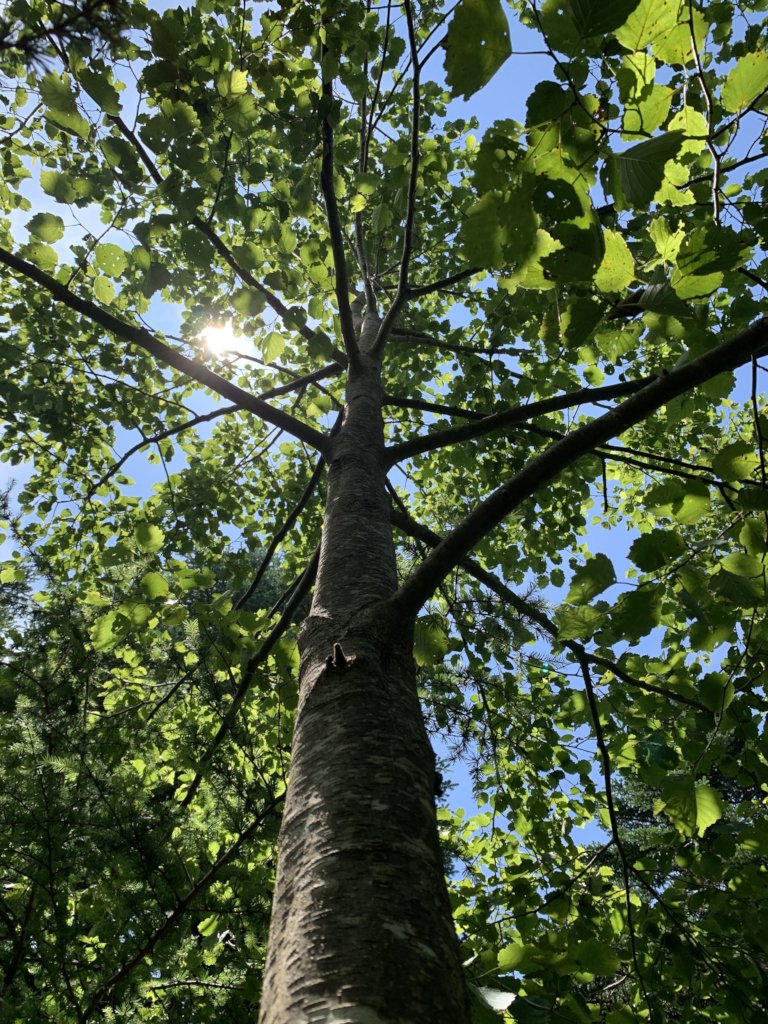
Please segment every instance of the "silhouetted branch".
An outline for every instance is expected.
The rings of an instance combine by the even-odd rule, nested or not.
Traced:
[[[694,360],[659,376],[618,406],[568,434],[534,457],[517,473],[476,506],[405,582],[391,600],[401,612],[415,613],[434,591],[444,577],[468,554],[470,550],[511,512],[567,467],[630,427],[644,420],[664,404],[723,372],[734,369],[763,351],[768,343],[768,318],[761,318],[746,330]]]
[[[39,284],[57,301],[87,318],[128,343],[142,348],[159,361],[175,369],[233,402],[239,407],[256,415],[266,422],[278,427],[322,453],[327,450],[328,441],[326,436],[288,413],[272,407],[261,399],[245,391],[208,368],[165,344],[144,328],[127,323],[90,301],[74,294],[58,281],[37,267],[0,247],[0,261],[17,273]]]
[[[584,645],[574,640],[560,640],[557,625],[543,610],[532,602],[522,598],[489,571],[484,569],[473,559],[465,557],[458,566],[513,608],[524,619],[536,625],[573,654],[576,659],[585,656],[592,663],[610,672],[627,685],[649,692],[700,711],[707,712],[707,708],[696,700],[633,676],[614,661],[604,656],[588,652]],[[407,512],[400,501],[400,511],[391,511],[391,522],[408,535],[434,548],[442,542],[442,538],[429,528],[415,521]]]
[[[493,431],[555,411],[608,399],[636,393],[655,378],[648,377],[639,380],[615,384],[597,388],[587,388],[520,406],[487,416],[472,423],[447,428],[414,438],[387,449],[387,462],[390,466],[407,458],[488,434]]]

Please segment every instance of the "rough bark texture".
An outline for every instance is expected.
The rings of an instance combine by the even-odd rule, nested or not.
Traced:
[[[300,634],[301,676],[291,775],[280,838],[279,863],[260,1020],[262,1024],[325,1022],[356,1024],[465,1024],[468,1017],[458,945],[451,918],[436,827],[434,800],[434,759],[418,701],[412,650],[412,623],[395,618],[386,601],[396,588],[395,560],[385,479],[379,367],[364,352],[350,371],[345,418],[331,455],[322,552],[313,606]]]

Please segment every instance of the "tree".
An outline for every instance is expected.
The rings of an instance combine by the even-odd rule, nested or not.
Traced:
[[[6,825],[1,934],[8,1019],[239,1020],[260,1010],[262,1024],[302,1020],[460,1022],[506,1013],[518,1021],[762,1020],[767,932],[750,915],[765,898],[764,861],[735,854],[766,847],[763,815],[726,819],[714,777],[748,774],[757,793],[768,781],[764,737],[766,492],[765,405],[758,386],[768,327],[760,316],[765,240],[763,127],[768,79],[761,0],[734,6],[670,0],[512,2],[513,33],[535,32],[551,71],[528,95],[524,125],[502,116],[478,140],[451,100],[474,95],[511,56],[506,13],[499,0],[460,0],[458,5],[282,1],[260,12],[214,0],[161,11],[135,1],[109,6],[109,31],[89,31],[90,6],[11,2],[3,32],[3,318],[5,459],[31,464],[1,582],[39,588],[38,607],[16,616],[4,659],[5,775],[15,781],[0,810]],[[613,793],[621,775],[657,788],[668,856],[688,857],[696,881],[667,898],[651,851],[636,859],[623,845]],[[436,758],[426,725],[473,763],[480,814],[468,821],[436,803]],[[271,609],[246,606],[255,550],[294,581]],[[587,548],[589,515],[630,538],[628,578],[620,583],[610,556]],[[575,827],[602,820],[614,866],[576,842]],[[127,465],[145,452],[163,474],[135,490]],[[704,884],[718,885],[720,914],[696,913]],[[591,998],[589,983],[619,976],[616,999]],[[261,982],[267,906],[272,889],[269,951]],[[217,355],[201,342],[205,329],[226,342]],[[311,607],[296,634],[295,613],[311,590]],[[449,899],[443,849],[456,858]]]

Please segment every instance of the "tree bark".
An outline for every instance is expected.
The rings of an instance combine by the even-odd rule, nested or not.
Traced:
[[[412,649],[413,622],[397,617],[388,601],[396,588],[395,555],[386,490],[379,363],[363,350],[350,368],[344,420],[330,455],[327,502],[319,569],[312,609],[300,633],[300,688],[290,781],[279,841],[279,858],[260,1020],[261,1024],[295,1024],[332,1021],[336,1024],[467,1024],[468,1011],[459,947],[451,917],[436,826],[434,795],[435,763],[418,700]]]

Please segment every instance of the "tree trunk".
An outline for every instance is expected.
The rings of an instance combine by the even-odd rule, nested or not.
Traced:
[[[350,372],[344,420],[330,459],[327,504],[318,577],[311,611],[301,630],[300,688],[290,781],[279,841],[279,858],[260,1024],[320,1022],[370,1024],[466,1024],[468,1015],[459,948],[452,922],[436,828],[434,797],[434,756],[424,726],[417,691],[412,649],[413,622],[400,620],[387,602],[396,589],[395,560],[385,483],[379,366],[364,353]]]

